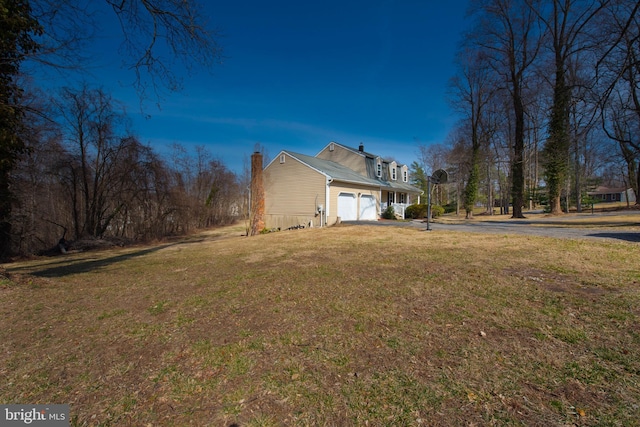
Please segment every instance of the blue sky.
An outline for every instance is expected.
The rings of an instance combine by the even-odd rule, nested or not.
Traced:
[[[356,148],[361,141],[367,151],[410,164],[416,157],[418,144],[443,143],[456,120],[446,101],[447,82],[454,72],[454,54],[466,22],[467,0],[434,1],[313,1],[267,1],[203,2],[211,24],[223,34],[218,40],[224,51],[224,62],[210,70],[198,70],[184,81],[184,91],[166,96],[159,110],[153,102],[145,104],[145,119],[132,86],[133,74],[119,68],[114,46],[107,48],[109,40],[101,40],[101,52],[87,76],[124,102],[139,138],[162,154],[175,142],[190,148],[202,144],[233,171],[242,172],[243,163],[259,142],[272,158],[282,149],[314,155],[332,140]]]

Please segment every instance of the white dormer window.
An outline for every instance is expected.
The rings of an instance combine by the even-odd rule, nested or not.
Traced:
[[[332,141],[332,143],[330,143],[329,147],[329,151],[331,152],[335,150],[335,145]]]
[[[285,155],[283,154],[281,154],[279,158],[279,160],[280,164],[286,163],[285,162]]]
[[[406,165],[402,167],[402,178],[403,182],[407,183],[408,181],[408,169]]]
[[[391,162],[389,166],[391,174],[391,178],[394,182],[397,178],[397,164],[394,160],[393,162]]]
[[[376,173],[378,178],[380,178],[382,175],[382,163],[381,165],[380,160],[378,160],[377,164],[377,168]]]
[[[395,182],[396,178],[396,168],[392,168],[392,180],[394,180]]]

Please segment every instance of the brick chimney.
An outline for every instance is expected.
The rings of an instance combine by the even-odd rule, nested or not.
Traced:
[[[264,217],[265,215],[265,200],[263,182],[263,155],[259,152],[254,152],[251,157],[251,180],[250,189],[251,193],[250,208],[250,235],[253,236],[259,234],[265,227]]]

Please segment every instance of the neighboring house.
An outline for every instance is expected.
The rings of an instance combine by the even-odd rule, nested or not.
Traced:
[[[593,191],[587,192],[588,196],[592,197],[602,202],[623,202],[636,203],[636,197],[633,189],[617,188],[611,188],[603,186],[599,186]]]
[[[377,220],[390,203],[397,213],[404,214],[404,208],[410,204],[419,202],[421,190],[409,184],[409,175],[407,166],[385,161],[379,156],[365,152],[361,144],[358,150],[347,147],[332,141],[314,157],[282,150],[265,168],[263,172],[265,203],[265,224],[267,228],[287,228],[300,225],[313,226],[332,225],[339,221],[360,220]]]

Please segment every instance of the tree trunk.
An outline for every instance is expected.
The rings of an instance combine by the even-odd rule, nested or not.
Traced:
[[[3,259],[11,253],[11,204],[11,196],[9,180],[9,172],[4,170],[0,172],[0,259]]]
[[[569,90],[566,85],[565,79],[564,62],[560,55],[557,55],[556,62],[556,80],[554,86],[553,102],[549,126],[549,137],[546,142],[544,147],[545,157],[545,172],[549,201],[552,215],[562,214],[561,199],[562,188],[565,182],[568,160],[568,118]]]
[[[636,173],[635,174],[635,181],[631,181],[632,183],[635,182],[635,187],[634,185],[633,189],[636,199],[635,205],[640,207],[640,196],[639,192],[640,186],[640,164],[638,164],[638,168]]]
[[[524,109],[522,99],[519,93],[520,89],[516,79],[514,82],[514,93],[513,98],[515,121],[515,129],[514,156],[512,164],[512,186],[511,190],[513,209],[513,213],[512,218],[524,218],[522,208],[524,205],[524,186],[525,182],[524,171]]]
[[[469,219],[473,218],[473,210],[477,196],[479,175],[479,157],[478,153],[479,149],[478,144],[474,142],[472,150],[470,174],[465,188],[464,199],[465,218]]]
[[[582,206],[581,189],[582,185],[581,178],[581,172],[580,159],[578,138],[576,134],[575,139],[575,152],[574,157],[575,179],[576,203],[576,209],[577,213],[582,213]]]

